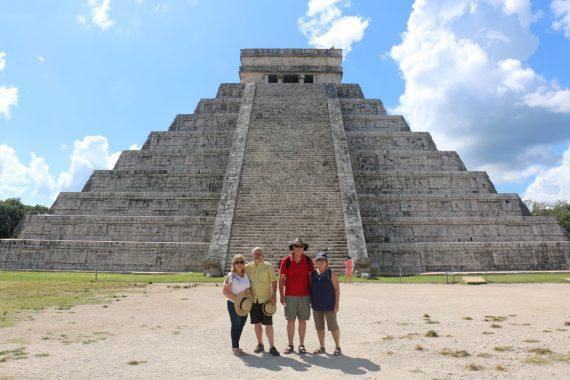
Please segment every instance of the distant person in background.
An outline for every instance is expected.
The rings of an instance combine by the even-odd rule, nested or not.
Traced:
[[[273,265],[264,260],[263,250],[259,247],[255,247],[252,251],[253,262],[248,263],[245,267],[245,271],[250,279],[253,303],[250,315],[250,320],[254,327],[255,332],[258,343],[254,351],[256,353],[264,352],[263,337],[263,330],[262,326],[265,326],[265,332],[268,339],[270,348],[269,353],[274,356],[280,355],[274,345],[274,334],[272,316],[264,314],[264,307],[270,307],[273,311],[276,304],[276,295],[277,285],[275,271]],[[271,305],[264,305],[268,303]]]
[[[345,283],[350,283],[352,282],[353,268],[353,262],[349,255],[345,260]]]
[[[340,291],[339,282],[336,273],[331,270],[328,264],[328,258],[326,252],[317,252],[316,257],[316,268],[311,274],[311,295],[310,299],[313,310],[313,317],[320,345],[314,352],[314,354],[320,354],[325,353],[325,319],[328,330],[331,332],[335,345],[335,349],[332,356],[337,356],[341,355],[340,340],[340,332],[337,320],[337,314],[339,309]]]
[[[300,343],[298,348],[299,354],[303,354],[307,353],[304,343],[306,331],[306,321],[310,319],[310,273],[315,269],[311,258],[303,253],[308,249],[308,245],[304,243],[298,237],[288,246],[292,254],[282,259],[280,267],[279,286],[280,300],[281,304],[285,306],[285,313],[287,324],[288,346],[283,352],[287,354],[294,352],[293,342],[295,331],[295,320],[298,320],[298,330]]]
[[[235,355],[240,356],[245,353],[239,347],[239,343],[242,332],[247,320],[247,315],[251,308],[251,298],[249,277],[245,271],[245,258],[241,255],[235,255],[232,260],[231,271],[227,276],[224,282],[223,293],[228,299],[227,303],[227,307],[231,323],[231,333],[232,349]]]

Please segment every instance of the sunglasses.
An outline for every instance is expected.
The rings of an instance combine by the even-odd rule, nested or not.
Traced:
[[[246,262],[242,261],[235,261],[234,264],[243,264]]]
[[[295,248],[302,248],[305,246],[303,245],[294,245]]]
[[[318,262],[324,262],[327,260],[323,258],[319,258],[315,260]]]

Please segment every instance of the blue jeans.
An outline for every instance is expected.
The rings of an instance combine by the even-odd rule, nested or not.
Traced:
[[[247,320],[247,315],[243,317],[239,316],[236,312],[233,302],[227,300],[227,307],[229,314],[231,322],[231,332],[232,348],[239,348],[239,341],[245,324]]]

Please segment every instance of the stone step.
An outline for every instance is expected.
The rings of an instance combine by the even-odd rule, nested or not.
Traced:
[[[28,215],[23,222],[22,231],[17,237],[20,239],[61,240],[87,240],[169,242],[209,242],[215,217],[179,216],[130,216],[86,215]]]
[[[233,135],[225,131],[212,131],[207,130],[203,131],[164,131],[160,132],[156,131],[152,131],[140,151],[154,150],[163,151],[170,149],[179,149],[183,148],[199,152],[199,149],[206,148],[229,148],[233,139]]]
[[[211,171],[204,173],[164,173],[160,171],[145,170],[137,171],[121,170],[117,171],[101,170],[95,170],[86,184],[83,190],[84,192],[95,191],[99,192],[104,191],[134,192],[136,191],[147,192],[151,191],[156,192],[162,191],[175,192],[219,192],[222,186],[224,171]]]
[[[220,170],[224,170],[227,166],[229,154],[229,149],[225,148],[212,148],[199,152],[191,152],[185,151],[173,153],[158,152],[146,152],[135,150],[123,151],[119,157],[113,170],[145,170],[191,171]]]
[[[216,93],[216,98],[240,98],[243,96],[243,92],[245,88],[245,84],[241,83],[222,83],[218,88],[217,95]]]
[[[343,115],[385,115],[386,112],[382,103],[380,99],[342,99],[342,97],[339,101],[340,108]]]
[[[173,216],[177,215],[200,216],[216,216],[219,199],[219,193],[196,193],[148,192],[61,192],[50,209],[50,213],[56,215],[80,215],[155,216]]]
[[[465,171],[466,169],[462,161],[457,153],[453,151],[436,151],[414,150],[385,150],[384,152],[360,150],[357,150],[350,153],[353,172],[373,172],[397,170],[430,171]]]
[[[520,241],[518,242],[451,242],[425,243],[371,243],[367,245],[369,257],[379,274],[391,275],[404,274],[415,274],[423,272],[496,271],[558,270],[568,270],[568,256],[570,252],[570,241]]]
[[[531,214],[516,194],[477,193],[479,194],[450,194],[446,195],[432,194],[359,194],[358,198],[362,217],[395,217],[406,216],[411,217],[432,216],[484,216],[491,217],[506,216],[529,215]]]
[[[91,270],[122,272],[138,271],[177,272],[202,271],[202,260],[207,256],[208,243],[198,242],[171,243],[137,242],[53,240],[3,239],[0,243],[0,268],[8,270],[28,269],[57,270]]]
[[[343,116],[343,124],[346,132],[355,132],[359,131],[366,132],[380,131],[401,132],[410,132],[410,128],[402,115],[361,115],[348,114]]]
[[[234,133],[237,119],[237,114],[178,114],[169,127],[169,131],[202,131],[206,130],[211,131],[224,131],[232,134]]]
[[[400,170],[398,171],[387,171],[376,173],[354,173],[355,184],[359,194],[387,194],[391,193],[408,194],[419,194],[436,193],[447,194],[470,193],[497,193],[486,172],[476,171],[441,171],[437,172],[409,171]]]
[[[349,84],[345,83],[336,85],[338,98],[360,99],[364,99],[363,93],[360,87],[360,85],[356,84]]]
[[[362,219],[367,243],[378,243],[441,242],[482,242],[535,241],[539,240],[550,241],[560,241],[566,239],[566,232],[560,225],[557,219],[553,217],[512,216],[502,216],[500,217],[409,217],[389,218],[383,217]]]
[[[241,103],[241,99],[237,98],[204,98],[199,101],[194,112],[196,114],[238,114]]]
[[[370,152],[376,152],[380,153],[385,150],[419,150],[436,151],[437,149],[430,134],[426,132],[396,132],[376,131],[372,132],[352,131],[346,133],[347,141],[350,152],[354,152],[358,153],[361,149]]]

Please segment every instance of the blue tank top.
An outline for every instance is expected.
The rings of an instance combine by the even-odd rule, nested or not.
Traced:
[[[315,269],[311,274],[311,304],[313,309],[319,311],[330,311],[334,310],[335,302],[335,293],[331,278],[331,268],[319,275]]]

